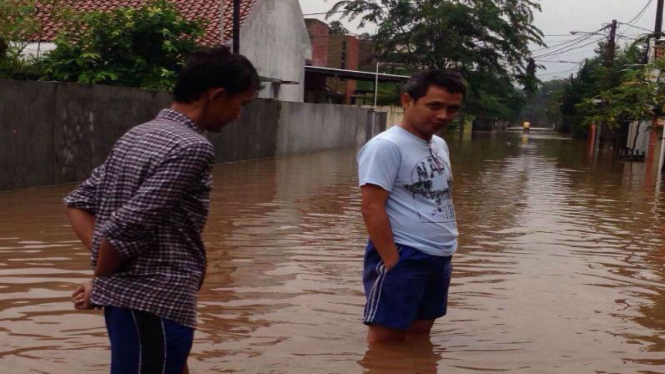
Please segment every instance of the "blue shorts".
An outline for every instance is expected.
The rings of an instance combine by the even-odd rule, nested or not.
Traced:
[[[367,301],[365,306],[364,323],[368,325],[377,325],[400,330],[407,330],[416,320],[432,320],[446,315],[447,307],[448,291],[451,279],[452,267],[451,256],[441,257],[429,255],[408,246],[398,245],[399,261],[390,271],[386,272],[385,267],[376,249],[370,241],[366,248],[364,264],[363,279]]]
[[[129,309],[110,306],[105,306],[104,311],[106,324],[111,344],[111,374],[182,374],[186,362],[193,343],[194,329],[182,325],[159,317],[150,313]]]

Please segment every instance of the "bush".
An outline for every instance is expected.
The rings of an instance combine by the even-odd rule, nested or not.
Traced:
[[[72,15],[65,29],[61,30],[55,42],[58,47],[37,64],[44,70],[44,79],[93,84],[104,84],[128,86],[159,90],[170,90],[174,85],[178,70],[184,64],[186,56],[197,47],[197,39],[203,36],[203,21],[190,21],[181,16],[174,5],[164,0],[157,0],[137,9],[121,8],[108,12],[96,11]]]

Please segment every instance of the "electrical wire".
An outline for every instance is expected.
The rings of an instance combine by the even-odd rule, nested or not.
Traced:
[[[634,28],[639,29],[653,33],[653,30],[651,30],[638,26],[629,23],[617,22],[620,24],[628,26]]]
[[[534,61],[540,62],[553,63],[577,64],[576,65],[582,64],[581,63],[584,61],[576,61],[578,62],[571,61],[553,60],[538,60],[538,59]]]
[[[580,49],[590,45],[595,44],[606,38],[602,38],[596,39],[590,42],[577,47],[571,48],[566,49],[558,51],[554,51],[535,56],[532,57],[535,59],[539,59],[560,55],[571,51]]]
[[[645,13],[649,6],[652,4],[653,0],[649,0],[642,10],[637,14],[634,18],[624,24],[630,24],[635,22],[641,18]]]
[[[541,51],[548,50],[550,51],[542,53],[534,58],[540,58],[547,57],[551,56],[555,54],[561,53],[568,48],[574,46],[587,40],[598,34],[600,32],[607,29],[610,26],[604,26],[587,34],[567,42],[562,43],[554,46],[537,49],[531,52],[536,52]]]
[[[576,39],[575,42],[559,48],[552,50],[540,53],[541,54],[537,54],[532,58],[540,58],[552,56],[557,54],[562,53],[567,50],[567,49],[585,41],[589,40],[592,36],[593,35],[586,35],[580,39]]]
[[[583,35],[585,36],[578,37],[575,39],[566,41],[562,43],[549,46],[532,50],[531,52],[535,52],[557,48],[579,41],[580,41],[586,37],[587,37],[587,35]]]
[[[572,69],[566,70],[564,71],[547,73],[543,74],[539,74],[538,77],[548,76],[553,75],[564,74],[572,72],[578,70],[578,68],[574,68]]]

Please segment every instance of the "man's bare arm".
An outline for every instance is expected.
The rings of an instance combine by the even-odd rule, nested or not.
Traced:
[[[377,185],[368,184],[361,187],[362,197],[361,211],[371,240],[385,264],[386,270],[389,270],[396,265],[399,259],[399,254],[393,236],[389,218],[385,208],[390,193]]]
[[[118,269],[122,263],[122,259],[117,251],[106,239],[102,239],[97,259],[96,268],[95,266],[94,273],[95,277],[106,276],[110,276],[114,274]]]
[[[73,229],[86,248],[91,252],[95,223],[95,217],[83,210],[75,208],[67,207],[67,213]],[[95,276],[109,276],[116,272],[120,265],[122,260],[118,253],[106,239],[103,239],[101,243],[96,266],[94,272]]]
[[[68,218],[75,233],[86,248],[90,251],[92,250],[93,235],[96,221],[94,216],[82,209],[67,207],[66,210]]]

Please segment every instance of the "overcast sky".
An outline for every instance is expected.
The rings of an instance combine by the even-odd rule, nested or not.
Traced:
[[[535,25],[546,35],[545,40],[551,50],[534,50],[534,56],[538,56],[551,51],[557,51],[556,45],[580,37],[579,35],[570,35],[570,31],[594,31],[615,20],[627,23],[633,19],[649,4],[645,12],[636,20],[629,23],[638,27],[632,27],[620,24],[617,32],[619,43],[624,44],[638,35],[649,32],[643,29],[653,30],[655,23],[656,6],[657,0],[540,0],[542,12],[535,12]],[[584,46],[603,36],[597,35],[576,45],[571,46],[571,48],[583,47],[554,55],[542,57],[541,60],[552,61],[564,61],[578,63],[588,57],[592,57],[596,43]],[[579,66],[572,63],[548,62],[539,62],[545,66],[547,70],[540,70],[538,74],[541,79],[546,80],[566,77],[577,70]],[[324,20],[325,15],[307,15],[314,13],[324,12],[330,9],[337,0],[299,0],[303,11],[307,18],[318,18]],[[374,27],[357,28],[357,22],[352,23],[344,22],[350,31],[359,33],[366,32],[374,33]]]

